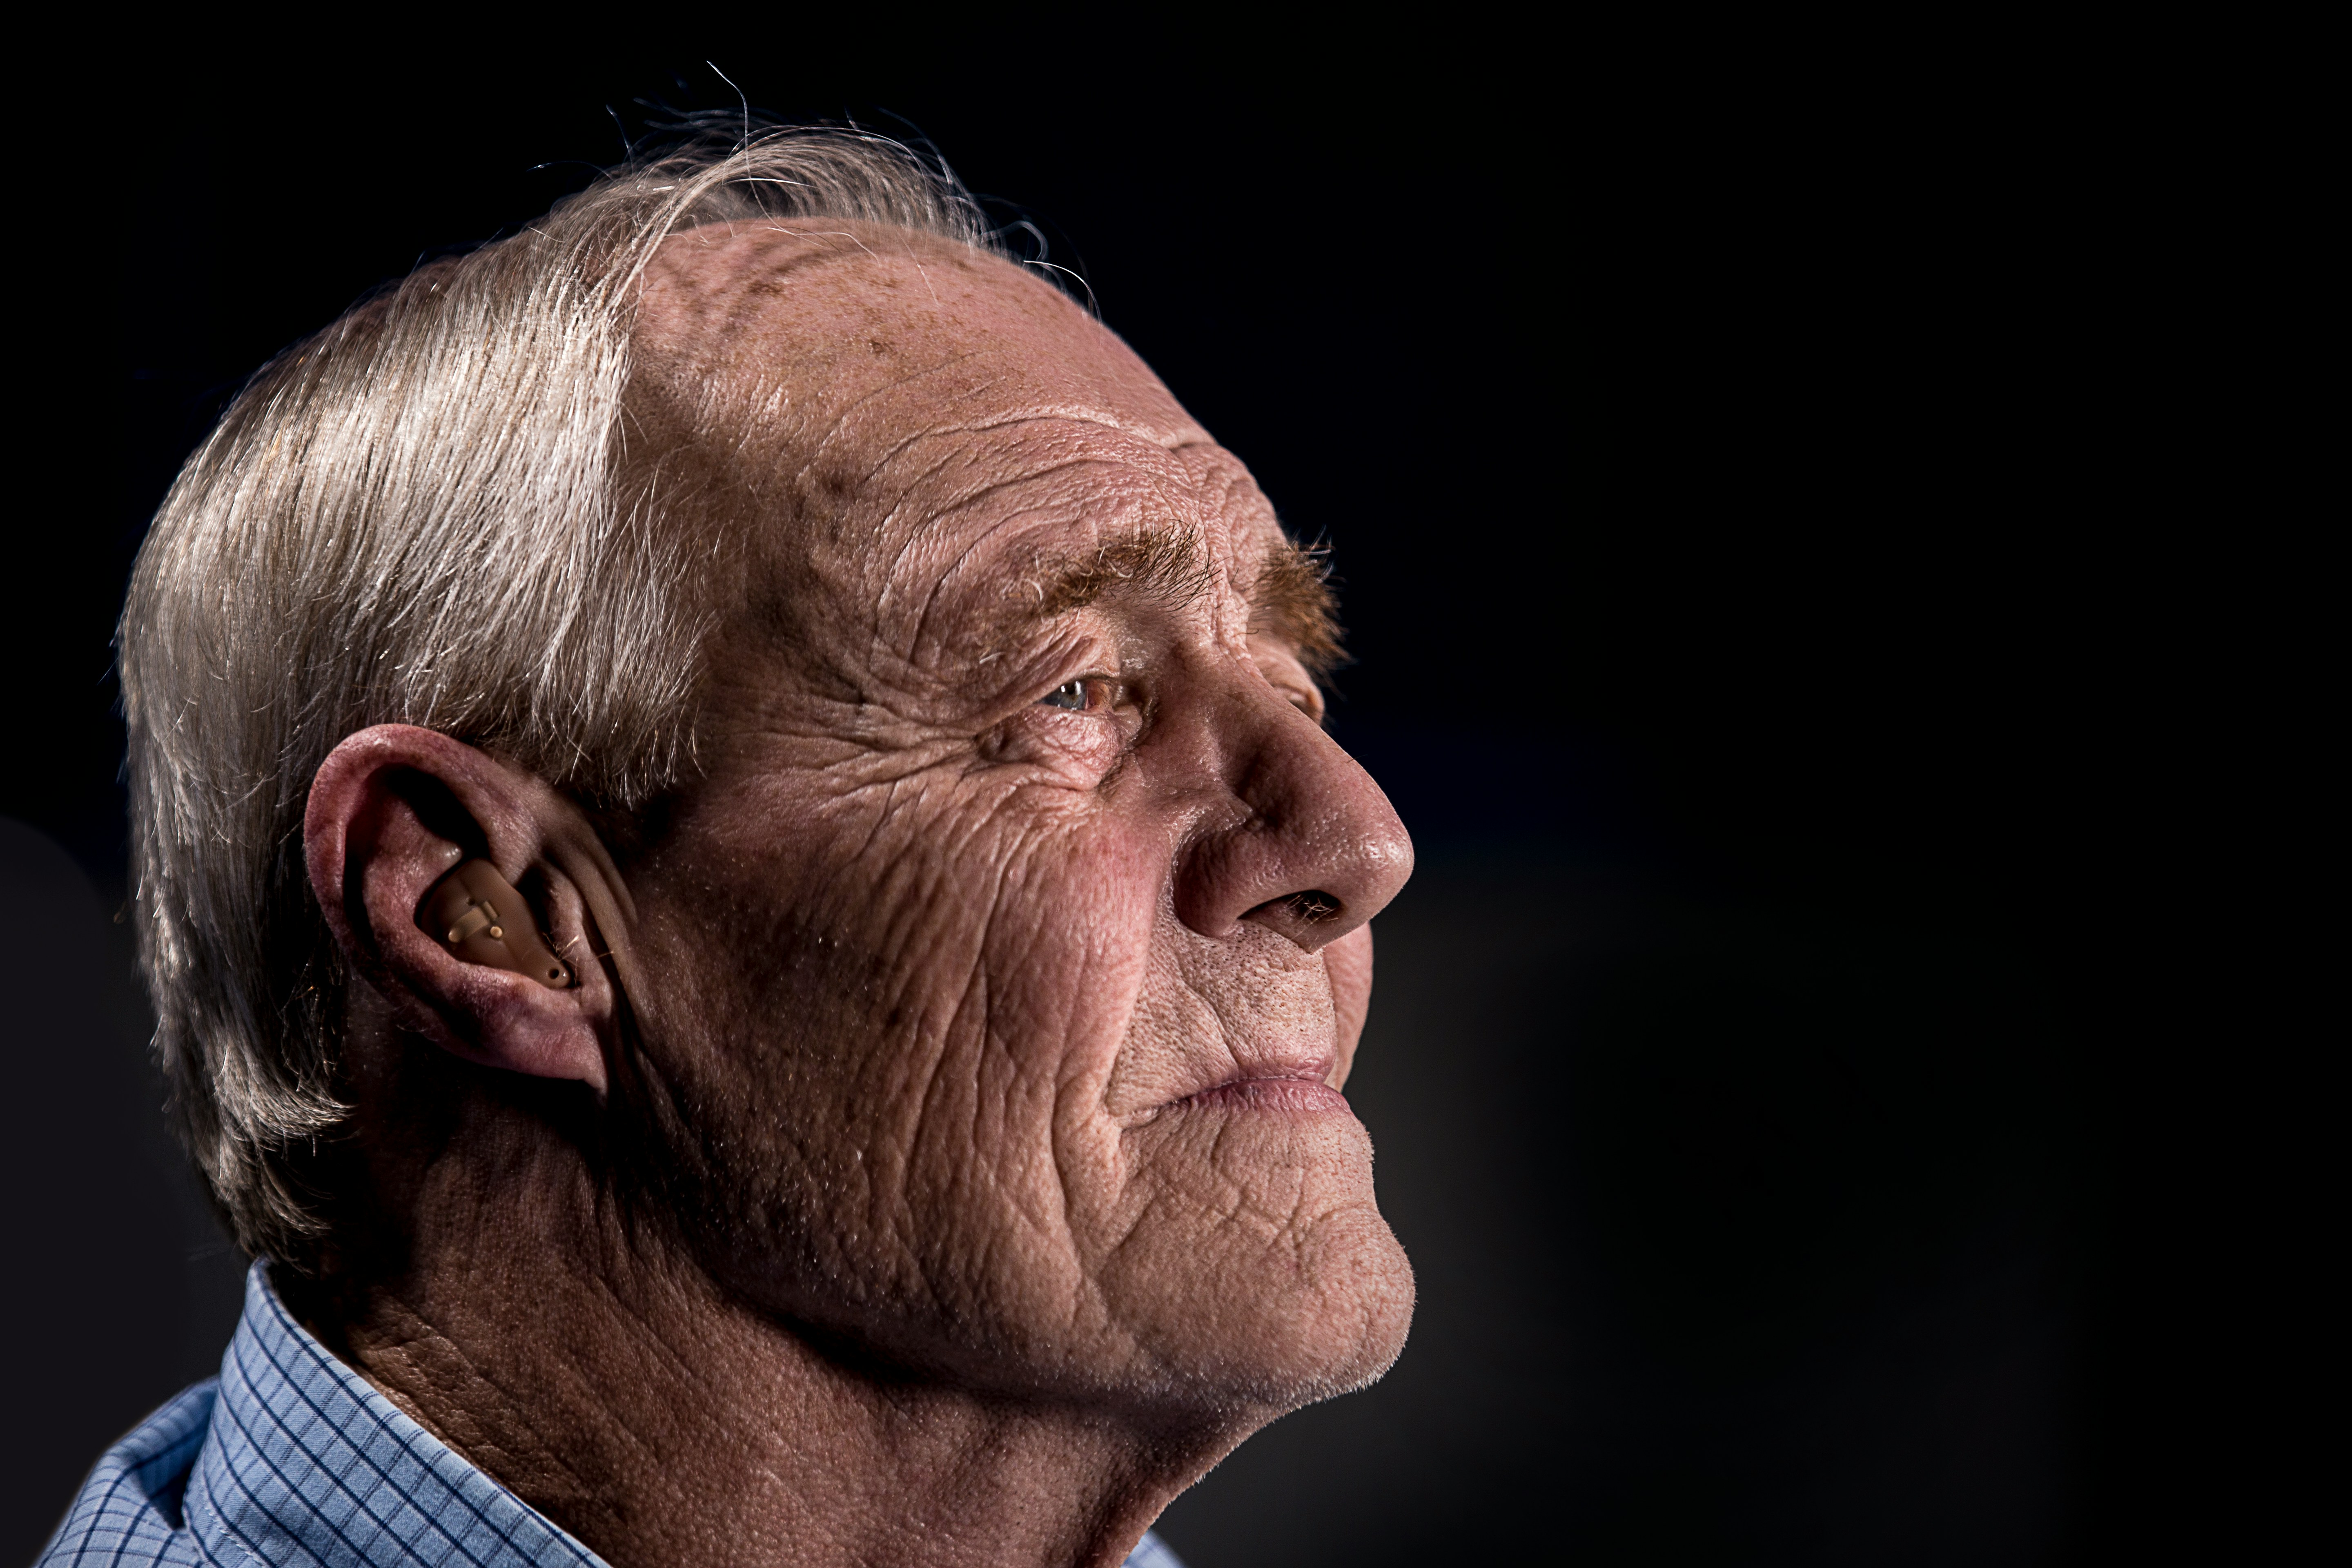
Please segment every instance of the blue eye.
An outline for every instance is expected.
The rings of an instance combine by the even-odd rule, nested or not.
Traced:
[[[1075,711],[1085,710],[1089,705],[1088,680],[1076,679],[1065,683],[1040,700],[1042,705]]]

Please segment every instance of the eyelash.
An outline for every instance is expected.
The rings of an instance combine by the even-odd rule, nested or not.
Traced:
[[[1037,700],[1037,705],[1061,711],[1078,713],[1100,712],[1115,707],[1129,699],[1127,685],[1108,676],[1074,677]],[[1315,700],[1285,686],[1279,689],[1307,717],[1319,724],[1324,721]]]
[[[1067,712],[1097,712],[1114,706],[1125,691],[1120,683],[1104,676],[1086,676],[1066,681],[1038,700],[1039,705]],[[1075,697],[1075,701],[1060,700],[1066,697]]]

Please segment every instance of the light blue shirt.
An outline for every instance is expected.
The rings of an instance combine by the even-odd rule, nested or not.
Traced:
[[[140,1568],[153,1564],[283,1568],[604,1568],[594,1553],[432,1435],[330,1352],[291,1317],[257,1263],[248,1276],[245,1309],[217,1377],[186,1389],[103,1455],[38,1564]],[[1174,1554],[1147,1531],[1125,1568],[1183,1568]]]

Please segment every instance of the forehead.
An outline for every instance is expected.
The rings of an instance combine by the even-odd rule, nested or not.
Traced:
[[[938,237],[883,226],[824,220],[769,226],[713,225],[671,237],[649,268],[642,307],[641,343],[662,368],[736,385],[782,388],[812,410],[844,411],[863,398],[920,380],[919,392],[948,403],[974,402],[984,391],[1110,419],[1162,446],[1207,438],[1137,357],[1065,295],[1016,266]]]
[[[691,452],[681,478],[746,502],[765,527],[797,523],[839,541],[924,555],[975,544],[931,535],[1048,531],[1120,535],[1146,527],[1201,530],[1217,552],[1273,529],[1272,513],[1240,464],[1215,444],[1126,344],[1057,290],[1013,265],[944,240],[891,227],[826,221],[711,226],[672,237],[647,276],[633,390],[634,424],[654,449]]]

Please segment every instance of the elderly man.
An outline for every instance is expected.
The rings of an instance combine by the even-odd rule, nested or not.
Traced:
[[[1404,1342],[1412,1279],[1373,1201],[1369,1140],[1341,1094],[1370,989],[1370,919],[1410,874],[1411,847],[1381,793],[1322,730],[1318,676],[1338,651],[1324,581],[1236,462],[1081,305],[997,251],[967,197],[887,142],[812,131],[622,170],[515,237],[421,271],[264,370],[180,476],[142,552],[121,631],[145,956],[182,1131],[256,1268],[220,1377],[183,1394],[103,1458],[49,1552],[54,1563],[809,1564],[1172,1563],[1146,1530],[1168,1501],[1271,1418],[1379,1377]]]

